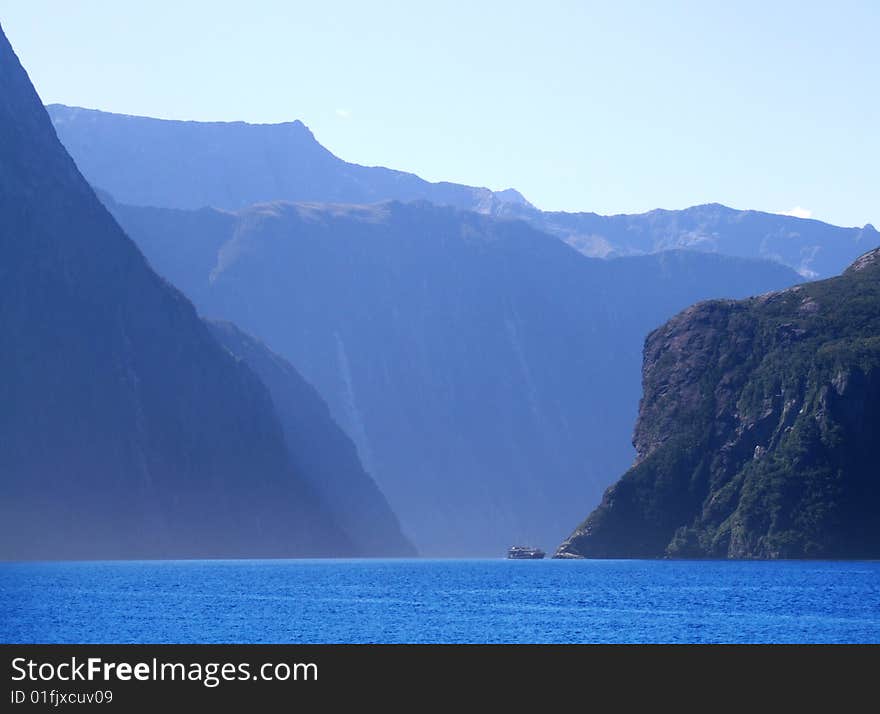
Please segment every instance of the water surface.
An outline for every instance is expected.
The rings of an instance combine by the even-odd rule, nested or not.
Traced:
[[[251,561],[153,561],[56,563],[0,563],[0,641],[8,643],[43,642],[121,643],[140,642],[196,643],[463,642],[471,643],[690,642],[880,642],[880,562],[511,561],[501,560],[255,560]]]

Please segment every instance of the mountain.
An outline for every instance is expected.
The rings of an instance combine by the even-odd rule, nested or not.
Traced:
[[[497,555],[515,541],[547,546],[560,542],[585,509],[632,459],[631,426],[637,410],[641,347],[645,333],[698,298],[745,295],[798,282],[797,273],[776,264],[691,252],[675,252],[609,261],[590,259],[524,223],[428,204],[395,202],[370,206],[336,206],[278,203],[252,207],[236,213],[205,209],[193,211],[108,205],[157,270],[185,290],[203,314],[231,321],[265,342],[297,368],[328,402],[333,417],[354,440],[367,471],[373,476],[420,552],[429,555]]]
[[[606,492],[600,505],[558,549],[558,557],[880,558],[880,478],[875,450],[880,433],[880,248],[861,257],[842,276],[738,302],[718,301],[695,304],[649,335],[646,341],[643,374],[644,392],[634,440],[638,455],[634,466]]]
[[[345,162],[327,151],[300,121],[269,125],[169,121],[115,114],[60,105],[47,107],[59,136],[92,186],[107,191],[123,204],[175,208],[214,208],[238,210],[253,204],[274,201],[365,204],[392,200],[407,201],[422,200],[501,217],[523,219],[544,233],[556,236],[590,257],[620,257],[684,249],[779,261],[809,279],[834,276],[880,239],[880,234],[869,224],[861,228],[841,228],[813,220],[756,211],[735,210],[716,203],[679,210],[655,210],[644,214],[603,216],[593,213],[546,212],[538,210],[513,189],[498,192],[449,183],[429,183],[414,175],[379,167],[365,167]]]
[[[360,551],[374,557],[415,556],[415,549],[401,533],[399,522],[373,480],[363,469],[353,443],[333,420],[326,404],[317,393],[288,362],[260,342],[227,322],[208,323],[216,339],[255,372],[268,389],[282,425],[295,470],[323,500],[331,516],[341,527],[352,542],[357,543]]]
[[[736,256],[773,260],[793,268],[806,278],[830,277],[839,273],[861,253],[880,242],[880,235],[870,223],[862,228],[842,228],[814,220],[750,210],[736,210],[716,203],[679,210],[655,210],[644,214],[603,216],[593,213],[542,212],[533,207],[511,203],[497,207],[495,214],[527,220],[539,229],[560,238],[590,257],[615,257],[646,254],[675,249],[698,250]]]
[[[183,295],[155,274],[93,192],[59,142],[47,114],[4,34],[0,34],[0,365],[0,559],[245,557],[259,556],[350,555],[359,551],[328,515],[320,499],[294,469],[269,394],[254,373],[219,345]]]
[[[505,203],[530,204],[513,189],[496,193],[486,189],[445,182],[430,183],[412,174],[380,167],[366,167],[342,161],[317,142],[310,130],[300,121],[277,124],[250,124],[242,122],[210,122],[172,121],[116,114],[55,104],[47,107],[59,137],[91,184],[110,193],[123,204],[196,209],[207,206],[236,210],[252,204],[277,200],[352,203],[371,203],[394,199],[407,201],[421,199],[489,213]]]

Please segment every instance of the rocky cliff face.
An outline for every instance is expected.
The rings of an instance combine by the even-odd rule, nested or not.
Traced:
[[[697,298],[743,295],[794,284],[798,275],[778,264],[683,252],[606,261],[589,259],[520,221],[503,220],[422,202],[354,207],[276,203],[230,213],[211,210],[185,211],[112,205],[112,210],[158,270],[187,292],[205,315],[230,320],[268,344],[299,370],[329,404],[333,417],[352,438],[368,472],[374,477],[421,553],[432,555],[498,555],[512,543],[558,544],[584,509],[632,459],[631,426],[637,410],[641,347],[645,333]]]
[[[253,373],[218,344],[186,298],[156,275],[100,202],[57,139],[48,116],[5,36],[0,32],[0,402],[0,559],[122,558],[159,557],[350,555],[358,552],[328,514],[317,495],[294,471],[268,392]]]
[[[634,466],[607,491],[600,505],[558,550],[558,557],[877,558],[880,554],[880,480],[875,445],[880,434],[880,249],[859,258],[842,276],[739,302],[707,302],[689,308],[649,335],[644,349],[643,394],[634,440],[638,454]]]

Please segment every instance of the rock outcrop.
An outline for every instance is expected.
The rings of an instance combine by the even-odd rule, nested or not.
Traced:
[[[689,308],[649,335],[644,349],[643,394],[634,440],[638,455],[632,468],[606,492],[601,503],[560,547],[556,557],[843,558],[880,558],[880,471],[875,454],[880,431],[880,249],[861,256],[842,276],[742,301],[713,301]]]

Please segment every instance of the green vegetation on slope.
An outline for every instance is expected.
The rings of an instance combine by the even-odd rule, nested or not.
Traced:
[[[645,347],[642,402],[634,442],[639,453],[635,464],[605,495],[600,505],[558,550],[559,557],[729,557],[733,558],[870,557],[880,556],[880,484],[874,442],[880,434],[880,249],[862,256],[843,276],[743,301],[709,302],[691,307],[648,336]]]

